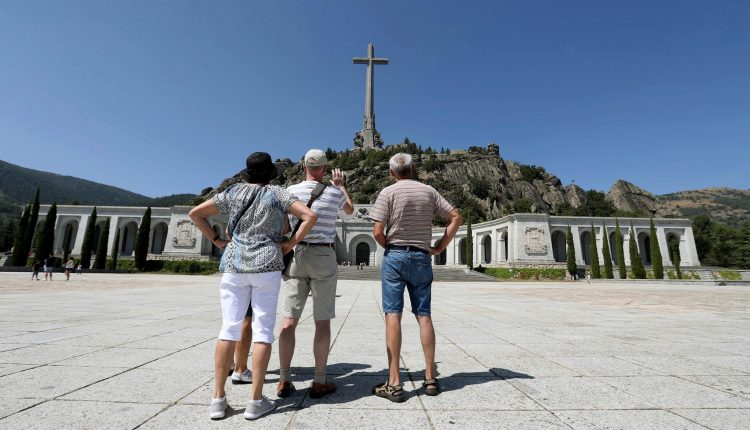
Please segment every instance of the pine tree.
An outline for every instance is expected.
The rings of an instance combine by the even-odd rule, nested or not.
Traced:
[[[629,251],[631,263],[631,269],[636,280],[637,279],[646,279],[647,276],[643,262],[637,246],[637,238],[633,227],[631,222],[631,226],[629,242]]]
[[[601,273],[597,249],[596,244],[596,240],[594,228],[593,223],[591,225],[591,244],[590,248],[591,256],[591,276],[593,279],[597,279],[601,278]]]
[[[677,279],[682,279],[682,275],[680,265],[680,255],[677,249],[675,249],[672,254],[672,259],[673,265],[675,269]]]
[[[28,253],[24,254],[23,251],[23,244],[25,240],[26,230],[30,216],[31,206],[27,205],[23,212],[17,228],[13,248],[13,252],[11,262],[12,266],[24,266],[28,257]]]
[[[111,253],[112,260],[110,270],[117,270],[117,263],[119,252],[120,231],[117,228],[115,235]]]
[[[615,246],[616,248],[619,277],[621,279],[627,279],[627,272],[626,268],[624,255],[623,236],[620,230],[619,224],[619,220],[616,218]]]
[[[568,226],[567,231],[566,237],[567,253],[567,271],[571,276],[575,276],[577,272],[577,268],[575,251],[572,232],[570,226]]]
[[[134,254],[135,265],[138,270],[145,271],[148,251],[151,217],[151,208],[147,207],[136,234]]]
[[[602,247],[602,251],[604,262],[604,278],[609,279],[614,279],[613,273],[612,260],[610,250],[608,237],[606,228],[603,224],[602,228],[603,234]]]
[[[109,235],[109,228],[110,220],[107,220],[102,231],[100,235],[94,264],[95,269],[102,270],[106,268],[107,252],[107,247]]]
[[[81,250],[80,266],[85,269],[89,269],[90,267],[93,244],[97,217],[97,212],[96,207],[94,207],[88,221],[85,232]]]
[[[471,269],[473,269],[473,238],[471,218],[469,216],[468,221],[467,230],[467,235],[465,243],[466,249],[465,251],[466,253],[467,266]]]
[[[45,219],[38,243],[38,246],[35,250],[35,254],[38,259],[43,259],[52,254],[54,243],[54,233],[57,215],[57,208],[56,203],[53,203],[49,210]]]
[[[71,252],[72,234],[73,230],[70,225],[66,227],[65,232],[63,238],[63,262],[67,262]]]
[[[652,263],[652,267],[655,279],[663,279],[664,277],[663,265],[662,256],[660,251],[659,242],[656,233],[653,218],[650,218],[650,250]]]
[[[27,265],[28,256],[32,248],[32,245],[36,231],[39,211],[40,203],[40,190],[38,187],[31,205],[31,211],[26,225],[22,246],[21,248],[22,260],[18,262],[19,267]]]

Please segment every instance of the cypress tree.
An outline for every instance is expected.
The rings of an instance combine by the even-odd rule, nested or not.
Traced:
[[[26,230],[30,216],[31,205],[27,205],[23,212],[22,216],[17,227],[13,247],[13,252],[11,260],[11,264],[14,266],[22,266],[26,264],[28,253],[23,254],[23,245],[25,238]]]
[[[65,228],[65,232],[63,238],[63,262],[67,262],[71,252],[71,248],[72,234],[73,228],[69,225]]]
[[[32,245],[36,231],[40,204],[40,190],[38,187],[31,205],[31,210],[27,224],[24,228],[25,230],[21,251],[22,257],[18,256],[21,260],[18,263],[19,266],[26,266],[27,264],[28,256],[32,248]]]
[[[117,261],[119,253],[119,249],[120,233],[119,229],[116,229],[113,245],[111,252],[112,261],[110,269],[112,270],[116,270],[117,268]]]
[[[111,221],[107,220],[101,233],[100,234],[99,241],[96,253],[95,262],[95,269],[101,270],[106,268],[107,252],[107,246],[109,234],[109,225]]]
[[[637,279],[646,279],[646,273],[644,265],[640,254],[638,249],[637,242],[637,238],[633,227],[631,222],[631,228],[629,242],[629,251],[631,263],[631,269],[633,272],[633,276]]]
[[[591,244],[590,248],[591,256],[591,276],[593,279],[597,279],[601,278],[601,274],[599,261],[594,228],[593,223],[591,225]]]
[[[50,255],[53,251],[54,239],[54,233],[57,215],[57,208],[56,203],[53,203],[49,210],[45,219],[38,243],[38,246],[35,250],[36,258],[43,259]]]
[[[80,263],[83,269],[90,269],[91,256],[93,245],[97,215],[96,207],[94,207],[88,221],[85,232],[82,245]]]
[[[627,279],[627,272],[626,268],[624,255],[623,236],[620,230],[619,221],[616,217],[616,225],[615,244],[617,256],[618,270],[620,279]]]
[[[674,250],[672,254],[672,260],[675,270],[677,278],[678,279],[682,279],[682,275],[680,265],[680,255],[678,251]]]
[[[568,226],[567,231],[566,237],[567,257],[567,271],[571,276],[575,276],[577,269],[576,259],[572,232],[570,226]]]
[[[467,237],[465,242],[466,250],[466,257],[467,265],[469,269],[473,269],[473,238],[471,218],[469,217],[468,221],[467,230]]]
[[[135,265],[137,269],[143,271],[145,271],[148,252],[150,230],[151,212],[151,208],[147,207],[136,234],[134,254]]]
[[[612,261],[606,228],[603,224],[602,228],[603,234],[602,248],[602,252],[604,261],[604,277],[607,279],[614,279],[613,272]]]
[[[650,220],[650,250],[652,263],[652,267],[655,279],[664,279],[663,263],[659,245],[658,239],[656,235],[654,223],[652,217]]]

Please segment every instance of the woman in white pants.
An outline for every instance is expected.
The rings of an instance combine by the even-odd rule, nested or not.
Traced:
[[[279,174],[268,153],[256,152],[248,156],[243,174],[246,183],[238,183],[192,209],[189,214],[198,229],[217,246],[224,249],[220,266],[221,275],[220,294],[223,322],[215,350],[215,386],[209,413],[211,419],[224,419],[227,403],[224,388],[227,373],[231,364],[235,343],[241,339],[242,323],[250,303],[252,308],[252,387],[251,398],[243,416],[248,419],[255,419],[275,409],[276,404],[261,395],[273,343],[277,302],[283,265],[282,255],[291,250],[309,231],[318,219],[310,209],[281,187],[267,184]],[[208,217],[219,214],[228,216],[229,224],[227,228],[230,238],[222,239],[211,227]],[[287,214],[291,214],[302,221],[299,229],[290,240],[281,242]]]

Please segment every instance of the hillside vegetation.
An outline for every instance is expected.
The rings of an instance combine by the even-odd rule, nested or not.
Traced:
[[[713,220],[736,226],[750,219],[750,190],[745,190],[725,188],[708,188],[704,189],[685,191],[668,194],[661,196],[664,200],[666,205],[682,215],[691,219],[701,215],[707,215]]]

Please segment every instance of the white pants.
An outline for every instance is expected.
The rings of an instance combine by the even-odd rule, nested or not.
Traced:
[[[273,343],[277,304],[280,287],[281,271],[261,273],[223,273],[220,287],[220,297],[222,312],[223,324],[218,338],[224,340],[239,341],[241,338],[242,324],[247,312],[248,305],[252,305],[252,324],[253,342]]]

